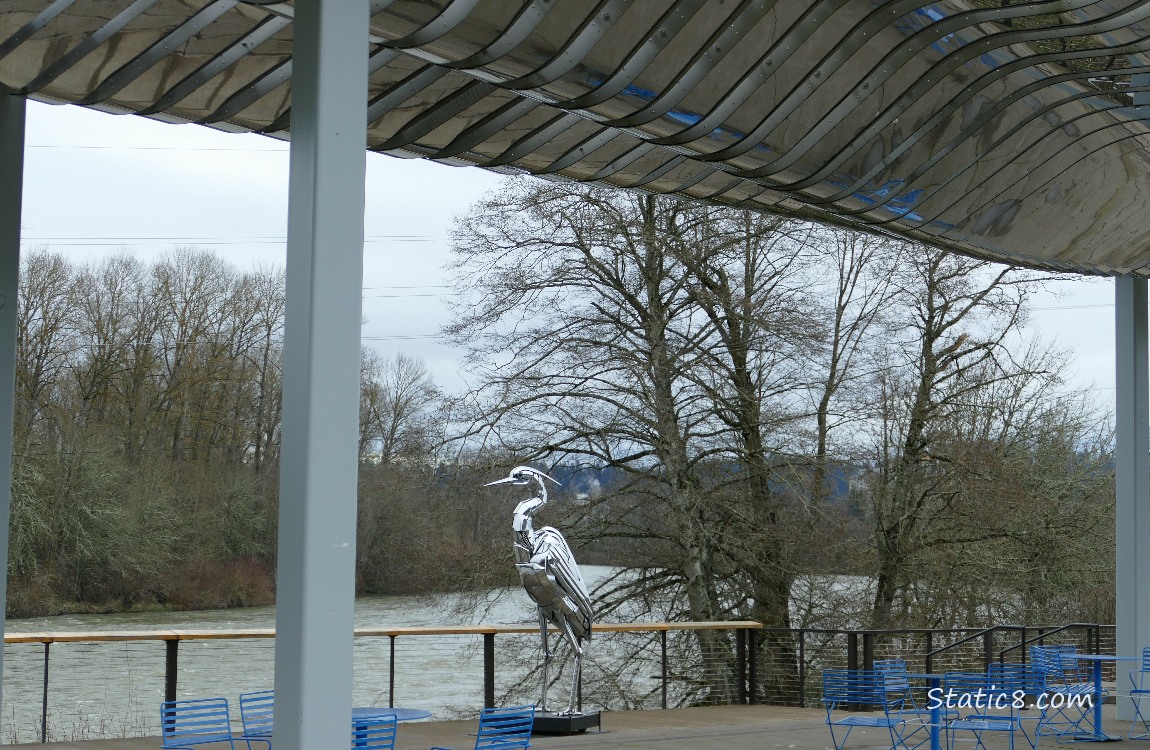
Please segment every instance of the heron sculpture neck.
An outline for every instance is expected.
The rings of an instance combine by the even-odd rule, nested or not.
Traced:
[[[519,538],[530,551],[535,548],[536,534],[534,527],[533,516],[543,508],[548,503],[548,495],[546,487],[541,479],[534,475],[529,475],[538,487],[538,494],[519,503],[514,511],[513,520],[513,529]]]

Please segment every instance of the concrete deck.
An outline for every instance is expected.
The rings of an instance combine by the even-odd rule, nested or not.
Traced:
[[[531,745],[538,750],[771,750],[830,750],[832,746],[822,710],[762,706],[728,706],[657,711],[612,712],[602,715],[603,731],[565,737],[535,736]],[[475,721],[404,722],[398,731],[397,750],[424,750],[436,746],[467,750],[474,747]],[[47,750],[156,750],[162,745],[157,737],[128,739],[22,745],[13,747],[38,747]],[[884,731],[855,729],[846,750],[885,750],[890,747]],[[1115,721],[1113,706],[1105,706],[1106,730],[1112,735],[1123,736],[1129,725]],[[1109,744],[1110,748],[1145,748],[1147,744],[1128,741]],[[1007,744],[1003,738],[988,739],[987,746],[993,750],[1005,749]],[[1043,737],[1038,748],[1056,748],[1055,738]],[[962,743],[961,748],[972,748],[974,743]],[[1018,747],[1027,748],[1024,741]]]

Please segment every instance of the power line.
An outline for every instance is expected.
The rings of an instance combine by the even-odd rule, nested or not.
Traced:
[[[91,241],[131,240],[136,241],[286,241],[286,235],[236,236],[115,236],[81,237],[63,236],[23,237],[22,240],[51,241],[72,241],[76,240]],[[447,239],[447,235],[415,234],[384,234],[382,235],[365,235],[365,239],[406,239],[410,238],[429,239]]]
[[[1090,303],[1088,304],[1083,304],[1059,306],[1035,307],[1029,309],[1032,311],[1050,311],[1073,310],[1083,309],[1106,308],[1110,308],[1114,307],[1114,303]]]
[[[288,153],[290,148],[219,147],[171,146],[142,146],[108,145],[58,144],[26,144],[25,149],[69,149],[92,150],[130,150],[183,151],[211,151],[265,153]]]
[[[453,293],[418,293],[416,294],[391,294],[363,295],[364,298],[373,299],[426,298],[440,298],[448,296],[461,296]]]
[[[379,286],[363,287],[364,290],[387,289],[448,289],[452,286],[443,284],[438,284],[436,285],[385,285]]]
[[[161,243],[177,243],[200,244],[216,246],[233,245],[286,245],[286,239],[265,240],[261,239],[230,239],[226,240],[167,238],[145,241],[91,240],[74,241],[70,240],[45,240],[34,238],[22,239],[22,246],[38,242],[47,243],[52,247],[138,247]],[[444,242],[447,238],[409,236],[390,236],[392,237],[365,238],[364,244]]]

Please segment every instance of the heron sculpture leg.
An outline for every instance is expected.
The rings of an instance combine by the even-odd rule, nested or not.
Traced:
[[[548,642],[547,621],[541,607],[539,610],[539,619],[542,644],[543,658],[543,675],[541,700],[538,708],[542,712],[547,711],[547,695],[549,676],[549,666],[552,656],[550,651]]]
[[[571,647],[574,658],[574,666],[570,696],[568,706],[564,713],[569,715],[581,712],[581,700],[579,700],[579,688],[581,680],[581,673],[582,659],[584,651],[581,642],[574,634],[568,622],[565,619],[562,623],[562,632]]]

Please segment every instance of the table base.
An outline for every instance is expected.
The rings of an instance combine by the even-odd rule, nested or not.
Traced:
[[[601,731],[600,712],[574,714],[559,714],[548,712],[535,713],[533,733],[544,735],[567,735],[581,733],[593,727]]]

